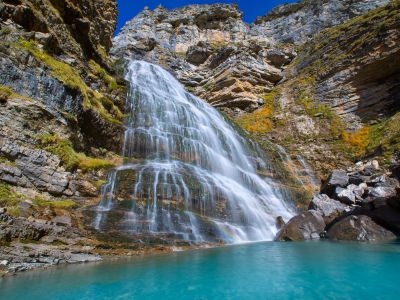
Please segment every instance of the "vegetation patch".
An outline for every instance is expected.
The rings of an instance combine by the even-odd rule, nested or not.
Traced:
[[[252,113],[246,114],[236,119],[237,124],[247,131],[252,134],[258,134],[267,133],[271,131],[273,127],[273,122],[272,117],[275,112],[280,109],[279,101],[278,101],[280,93],[278,89],[276,89],[263,96],[264,104],[261,108],[257,110]]]
[[[364,127],[354,132],[344,132],[342,135],[342,139],[345,144],[349,147],[351,148],[351,154],[356,158],[362,157],[365,154],[369,136],[369,129],[368,127]]]
[[[13,93],[11,89],[9,87],[3,86],[0,85],[0,103],[5,103],[10,98]]]
[[[24,198],[23,196],[13,191],[9,185],[2,183],[0,183],[0,207],[12,207],[18,205]]]
[[[9,185],[2,183],[0,183],[0,207],[6,207],[9,214],[13,216],[18,217],[19,215],[19,203],[26,199],[25,198],[24,196],[18,193],[13,191]]]
[[[41,207],[46,207],[62,209],[70,209],[75,208],[78,206],[77,203],[71,200],[49,200],[39,197],[35,197],[33,201],[34,206]]]
[[[103,80],[107,83],[109,90],[113,91],[118,89],[120,87],[119,86],[116,79],[110,75],[109,75],[107,71],[94,61],[92,60],[89,61],[89,66],[92,71],[97,77]]]
[[[45,150],[58,156],[62,162],[65,168],[69,171],[80,169],[84,172],[88,172],[93,170],[106,169],[110,168],[115,166],[114,162],[109,160],[89,157],[82,153],[77,153],[74,149],[70,140],[60,138],[59,136],[52,134],[46,134],[37,137],[39,141],[39,147]]]
[[[366,154],[375,154],[380,155],[383,159],[388,161],[394,155],[400,153],[400,113],[398,113],[393,116],[377,124],[373,125],[369,127],[368,138],[366,148]]]

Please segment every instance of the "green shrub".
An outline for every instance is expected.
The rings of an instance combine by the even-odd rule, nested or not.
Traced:
[[[0,207],[13,207],[18,205],[24,198],[23,196],[15,192],[11,189],[9,185],[2,183],[0,183]]]

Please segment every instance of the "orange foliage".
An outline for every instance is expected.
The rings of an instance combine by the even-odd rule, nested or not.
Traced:
[[[271,108],[267,107],[264,107],[250,114],[246,115],[242,117],[237,120],[240,126],[249,132],[257,134],[258,133],[263,133],[268,132],[272,130],[272,122],[270,119],[272,112]]]
[[[344,132],[342,135],[342,140],[348,145],[353,148],[355,154],[358,155],[363,155],[365,151],[368,142],[369,134],[369,129],[366,127],[364,127],[355,132]]]

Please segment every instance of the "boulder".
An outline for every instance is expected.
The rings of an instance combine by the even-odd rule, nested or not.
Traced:
[[[327,180],[323,185],[321,189],[321,193],[329,196],[333,196],[332,195],[337,187],[339,187],[343,188],[347,186],[349,182],[349,177],[346,172],[345,170],[334,170],[331,174]]]
[[[368,192],[369,196],[379,198],[387,198],[396,197],[397,193],[396,188],[392,187],[379,186],[377,187],[370,187],[368,188]]]
[[[275,240],[280,241],[296,241],[316,239],[320,239],[320,234],[324,231],[325,227],[325,222],[322,213],[314,210],[310,210],[294,217],[279,231],[275,239]]]
[[[279,230],[283,228],[286,224],[286,223],[282,217],[280,216],[279,215],[276,219],[276,226],[278,230],[279,228]]]
[[[354,241],[384,241],[395,240],[396,238],[395,234],[388,230],[375,223],[370,217],[364,215],[356,216],[352,215],[347,217],[342,220],[331,226],[327,233],[328,238],[333,240]]]
[[[309,205],[309,210],[315,210],[321,212],[324,218],[326,224],[330,223],[334,219],[342,214],[351,210],[352,208],[338,201],[331,198],[325,194],[316,194]]]
[[[341,202],[348,205],[352,205],[356,203],[356,199],[357,200],[361,201],[367,187],[363,182],[359,185],[351,184],[345,188],[337,187],[335,190],[335,198],[339,200]]]

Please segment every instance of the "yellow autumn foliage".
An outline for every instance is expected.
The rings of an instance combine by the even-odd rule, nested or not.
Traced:
[[[368,127],[364,127],[354,132],[343,132],[342,134],[342,138],[343,142],[352,148],[353,153],[357,156],[363,155],[365,152],[369,137],[369,129]]]
[[[239,125],[247,131],[253,134],[271,132],[273,124],[270,118],[272,115],[272,109],[268,107],[264,107],[250,114],[240,117],[237,121]]]

